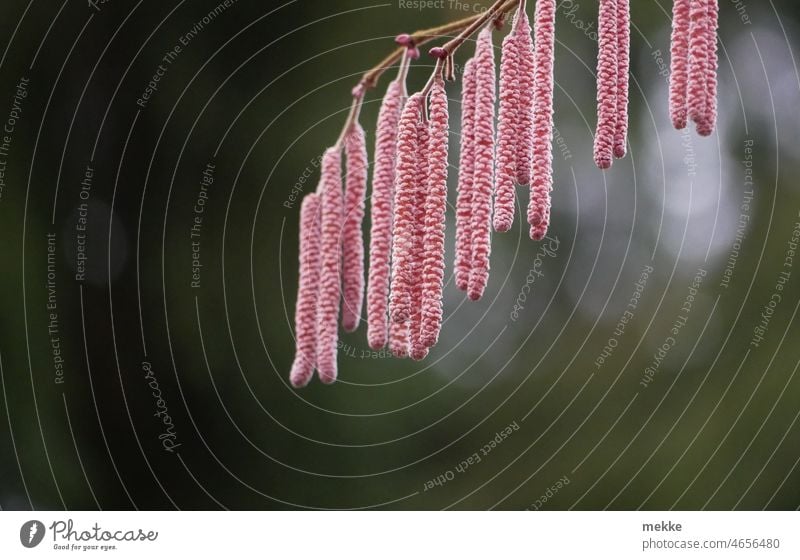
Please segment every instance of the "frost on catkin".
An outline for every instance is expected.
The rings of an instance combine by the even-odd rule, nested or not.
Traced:
[[[475,58],[476,70],[475,162],[473,199],[472,244],[472,265],[468,288],[468,297],[473,300],[477,300],[483,295],[488,279],[490,265],[492,213],[492,198],[494,183],[494,130],[496,91],[496,72],[492,36],[492,25],[481,30],[478,38]]]
[[[429,348],[437,342],[442,322],[442,302],[445,261],[445,224],[447,199],[448,151],[448,102],[443,80],[440,75],[434,83],[430,94],[427,187],[427,196],[425,200],[424,241],[424,262],[422,274],[421,341],[424,346]]]
[[[348,333],[357,330],[360,319],[364,294],[364,252],[362,227],[367,179],[367,157],[365,131],[357,121],[345,139],[346,173],[345,208],[342,239],[343,261],[343,277],[342,326]]]
[[[299,276],[298,293],[295,314],[295,329],[296,351],[290,375],[290,381],[293,386],[300,387],[307,385],[313,374],[316,361],[316,312],[320,270],[320,207],[319,198],[316,193],[309,193],[302,201],[300,216]]]
[[[472,199],[474,184],[473,180],[475,164],[475,139],[474,132],[476,103],[475,58],[466,62],[462,82],[461,123],[461,131],[457,193],[456,214],[455,282],[458,290],[467,291],[472,260],[471,237]]]
[[[408,355],[410,315],[411,311],[411,291],[413,283],[411,275],[413,263],[414,228],[416,221],[415,209],[416,203],[418,175],[417,155],[419,151],[417,125],[420,120],[423,100],[421,93],[416,93],[408,99],[403,109],[398,127],[396,173],[395,171],[394,216],[392,242],[392,262],[389,307],[389,348],[396,357],[404,357]]]
[[[341,246],[340,239],[343,223],[342,163],[340,149],[334,147],[325,151],[322,163],[321,221],[320,242],[321,261],[317,310],[317,369],[322,382],[331,383],[336,380],[337,372],[338,319],[341,294]]]
[[[527,218],[530,225],[530,237],[535,240],[542,240],[549,228],[553,169],[552,160],[554,79],[555,17],[555,0],[539,0],[536,4],[534,27],[535,43],[535,86],[534,109],[533,166],[530,198],[527,213]]]
[[[386,346],[387,336],[387,318],[392,237],[392,217],[398,125],[405,96],[405,89],[402,82],[396,80],[391,82],[383,99],[377,122],[371,204],[371,225],[367,301],[368,343],[371,348],[377,350]]]

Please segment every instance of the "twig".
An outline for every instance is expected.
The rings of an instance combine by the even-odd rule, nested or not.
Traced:
[[[334,147],[341,148],[343,142],[358,117],[366,90],[375,87],[382,74],[413,49],[415,50],[422,45],[438,38],[458,33],[455,37],[437,49],[442,55],[434,70],[434,75],[438,72],[442,72],[441,58],[451,58],[456,49],[484,24],[490,20],[500,18],[520,4],[520,0],[497,0],[487,11],[436,27],[417,31],[404,37],[401,46],[393,51],[374,67],[365,73],[357,85],[353,89],[353,101],[347,119]],[[410,57],[406,56],[401,65],[400,73],[407,71],[406,63]],[[427,91],[432,83],[433,75],[426,88]]]
[[[465,18],[436,27],[415,32],[409,35],[412,42],[418,47],[440,37],[451,35],[469,28],[477,22],[481,22],[472,30],[474,32],[480,25],[488,19],[487,14],[492,11],[491,7],[489,11]],[[366,89],[375,87],[382,74],[401,58],[405,47],[398,47],[374,67],[365,73],[360,82]],[[494,17],[503,15],[512,9],[518,4],[520,0],[500,0],[494,7]]]

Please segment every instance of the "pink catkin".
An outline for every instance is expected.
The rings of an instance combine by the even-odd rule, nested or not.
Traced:
[[[695,0],[691,3],[690,14],[689,51],[689,62],[687,92],[687,104],[688,118],[696,123],[700,123],[706,115],[706,103],[708,91],[707,80],[709,73],[709,55],[710,47],[709,40],[710,28],[708,14],[708,0]]]
[[[367,299],[368,342],[370,347],[376,350],[385,347],[387,339],[387,318],[392,237],[392,212],[393,204],[398,124],[405,96],[405,89],[402,82],[396,80],[390,83],[381,106],[377,123],[375,151],[375,160],[372,183],[370,248]]]
[[[443,312],[442,306],[443,284],[445,264],[445,223],[447,199],[448,153],[448,128],[449,120],[447,95],[440,75],[434,83],[430,94],[428,158],[427,187],[427,195],[425,203],[424,240],[424,266],[422,274],[422,299],[421,342],[426,347],[431,347],[436,344],[441,327]]]
[[[491,239],[494,154],[495,149],[494,136],[495,105],[496,99],[496,71],[492,38],[492,25],[480,31],[475,57],[476,71],[475,165],[473,178],[474,184],[473,196],[472,247],[472,264],[468,288],[468,297],[474,301],[482,297],[488,280],[490,265]]]
[[[617,53],[618,47],[617,30],[617,0],[600,0],[599,5],[598,32],[597,101],[597,126],[594,143],[594,159],[597,166],[602,169],[608,169],[612,162],[617,110],[617,74],[618,70]]]
[[[520,74],[519,52],[517,34],[512,30],[502,42],[499,87],[499,107],[497,131],[496,177],[496,187],[494,205],[493,228],[499,232],[507,231],[512,227],[515,211],[515,184],[517,165],[517,138],[519,126],[518,111],[520,105],[519,72]]]
[[[456,210],[455,282],[458,289],[465,292],[468,288],[472,257],[471,238],[472,199],[473,179],[475,164],[475,139],[474,134],[476,90],[475,75],[475,59],[470,59],[465,66],[462,85],[461,122],[461,135]]]
[[[337,376],[337,365],[338,321],[341,293],[341,244],[340,239],[343,223],[343,199],[341,175],[342,171],[341,150],[337,147],[327,149],[323,157],[321,180],[321,216],[320,247],[321,257],[318,300],[317,305],[317,368],[322,383],[333,383]]]
[[[316,362],[316,312],[320,270],[320,207],[319,198],[316,193],[308,193],[301,204],[300,222],[299,277],[298,294],[295,313],[296,352],[290,375],[290,381],[293,386],[300,387],[307,385],[313,374]]]
[[[414,205],[413,243],[410,253],[410,291],[411,297],[408,342],[408,355],[413,359],[418,361],[424,359],[427,355],[428,351],[422,340],[424,285],[422,277],[425,263],[426,242],[425,235],[426,205],[429,180],[429,155],[430,135],[428,122],[421,118],[417,123],[417,142],[416,159],[417,173],[414,188],[415,207]]]
[[[516,19],[513,32],[517,37],[516,42],[518,61],[518,83],[517,134],[516,167],[516,180],[519,185],[529,185],[531,181],[532,167],[534,92],[535,58],[534,45],[530,23],[524,8],[526,4],[522,3]]]
[[[411,306],[412,272],[416,198],[418,178],[417,156],[419,151],[417,125],[421,117],[423,99],[421,94],[416,93],[408,99],[403,109],[398,127],[397,154],[395,184],[391,282],[389,304],[389,348],[396,357],[404,357],[408,355],[408,340]]]
[[[530,199],[527,214],[531,238],[535,240],[543,239],[549,227],[553,170],[552,165],[553,115],[554,86],[555,12],[556,8],[554,0],[540,0],[536,2],[535,21],[535,85],[534,110],[533,167]]]
[[[342,309],[342,325],[346,332],[356,331],[360,321],[364,292],[364,250],[362,228],[364,213],[368,161],[367,157],[365,131],[357,121],[345,140],[346,172],[345,208],[342,238],[343,264],[342,290],[343,294]]]
[[[629,90],[630,42],[630,0],[617,0],[617,90],[616,125],[613,148],[614,156],[620,158],[625,157],[627,146]]]
[[[687,121],[687,93],[689,58],[690,6],[694,0],[674,0],[673,11],[671,45],[671,66],[669,96],[669,106],[670,116],[674,127],[679,130],[685,128]]]
[[[717,38],[719,11],[718,0],[707,0],[708,4],[707,9],[708,24],[707,29],[707,43],[708,61],[706,83],[706,98],[705,111],[702,116],[698,119],[697,126],[698,133],[702,136],[708,136],[712,134],[715,127],[717,116],[717,75],[718,67]]]

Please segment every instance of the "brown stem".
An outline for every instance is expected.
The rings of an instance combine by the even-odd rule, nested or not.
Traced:
[[[357,121],[363,101],[365,89],[357,87],[354,91],[353,96],[353,100],[344,126],[334,147],[341,150],[344,141],[354,125]]]
[[[417,31],[409,35],[413,46],[418,47],[439,37],[446,36],[459,32],[457,36],[443,45],[448,59],[452,59],[453,52],[468,38],[486,22],[504,15],[520,3],[520,0],[498,0],[485,12],[433,28]],[[366,90],[375,87],[382,74],[399,60],[403,58],[399,74],[404,75],[407,70],[407,54],[410,46],[405,45],[397,48],[383,59],[380,63],[364,74],[353,92],[353,101],[347,119],[334,147],[341,149],[343,143],[358,118]],[[444,61],[439,59],[432,75],[425,87],[426,95],[432,85],[435,76],[444,70]]]
[[[486,21],[489,19],[489,13],[495,17],[506,13],[514,8],[520,0],[499,0],[496,4],[486,12],[458,20],[433,28],[417,31],[409,35],[416,46],[420,46],[440,37],[447,36],[472,28],[470,35]],[[399,60],[406,47],[398,47],[374,67],[363,75],[360,83],[366,88],[371,88],[375,87],[382,74]],[[466,35],[461,41],[465,40],[469,35]]]
[[[458,35],[443,45],[442,48],[448,56],[452,56],[461,44],[469,37],[484,25],[488,21],[497,17],[503,7],[508,3],[507,0],[497,0],[487,11],[481,14],[476,18]],[[510,1],[510,6],[519,3],[519,0]]]
[[[438,77],[442,75],[444,68],[445,60],[440,58],[437,61],[433,71],[429,79],[424,87],[421,91],[423,97],[426,97],[430,91],[435,81]]]

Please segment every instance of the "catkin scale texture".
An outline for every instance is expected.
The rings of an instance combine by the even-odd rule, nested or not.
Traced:
[[[512,32],[516,37],[516,47],[518,59],[517,75],[518,79],[518,100],[517,117],[516,182],[520,185],[529,185],[531,181],[533,149],[533,126],[535,95],[535,59],[534,44],[531,27],[527,13],[523,10],[518,10],[517,18]]]
[[[627,147],[629,92],[630,40],[630,0],[617,0],[617,88],[616,111],[616,125],[613,146],[613,150],[615,158],[621,158],[625,156]]]
[[[596,165],[601,169],[608,169],[612,163],[617,111],[617,84],[618,62],[617,52],[618,48],[617,31],[617,0],[600,0],[599,4],[598,35],[599,41],[597,71],[597,125],[594,144],[594,157]]]
[[[555,26],[555,0],[539,0],[536,4],[534,28],[535,42],[535,89],[534,112],[533,163],[531,191],[527,214],[527,219],[530,226],[530,237],[535,240],[543,239],[549,227],[553,170],[552,163],[554,80]]]
[[[342,288],[343,292],[342,311],[342,326],[348,333],[356,330],[360,321],[364,294],[364,251],[362,225],[364,214],[368,162],[367,157],[365,131],[357,121],[345,140],[346,172],[345,209],[342,239],[343,269]]]
[[[690,22],[690,7],[692,0],[674,0],[672,16],[671,57],[671,66],[669,90],[669,109],[672,122],[674,127],[679,130],[685,128],[687,121],[687,92],[689,57],[688,55]]]
[[[473,58],[466,63],[463,76],[461,112],[461,130],[456,211],[455,283],[459,290],[464,291],[468,289],[472,258],[471,222],[472,214],[472,201],[474,184],[475,152],[475,141],[474,134],[476,103],[475,59]]]
[[[317,298],[320,270],[320,202],[317,193],[309,193],[303,200],[301,207],[300,220],[299,281],[295,315],[295,330],[296,352],[290,375],[290,381],[295,388],[307,385],[313,375],[316,363],[316,316]]]
[[[391,280],[389,307],[389,348],[396,357],[404,357],[408,355],[411,302],[414,231],[416,220],[416,189],[418,182],[418,155],[420,150],[417,126],[422,116],[423,96],[417,92],[408,99],[403,109],[398,127],[397,154],[395,185]]]
[[[405,98],[405,88],[399,80],[391,82],[383,99],[377,122],[371,203],[371,223],[367,299],[368,343],[371,348],[377,350],[386,346],[388,326],[387,322],[392,234],[392,220],[398,128],[400,116]]]
[[[472,265],[468,288],[468,297],[473,300],[479,299],[483,294],[488,280],[490,265],[491,241],[492,199],[494,183],[494,152],[495,148],[494,131],[496,92],[496,72],[491,27],[486,27],[480,32],[476,53],[476,83],[475,156],[474,186],[472,206],[473,210],[472,235]]]
[[[437,342],[442,322],[443,311],[442,306],[444,272],[445,266],[445,225],[447,201],[448,155],[448,129],[449,121],[447,96],[443,81],[440,76],[434,83],[430,95],[427,184],[426,189],[424,229],[424,261],[422,274],[421,341],[425,347],[431,347]]]
[[[317,308],[317,367],[320,379],[325,383],[332,383],[337,379],[338,316],[340,308],[341,288],[341,240],[343,221],[342,165],[341,150],[337,147],[326,149],[322,163],[322,175],[320,248],[321,254],[319,289]]]
[[[516,147],[519,127],[519,114],[518,110],[520,102],[519,73],[519,51],[516,34],[512,31],[503,39],[501,51],[496,157],[496,169],[495,176],[496,182],[493,223],[494,229],[499,232],[509,231],[513,223],[515,208],[515,185],[518,151]]]

